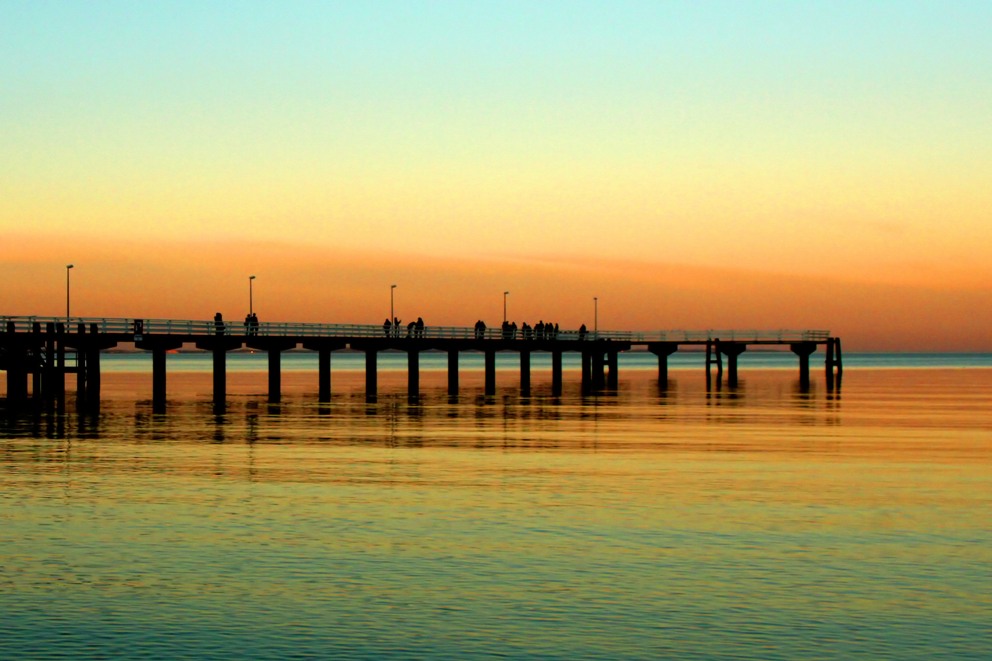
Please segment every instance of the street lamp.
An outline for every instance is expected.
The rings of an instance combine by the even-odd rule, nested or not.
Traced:
[[[594,297],[594,339],[598,339],[598,297]]]
[[[396,284],[392,284],[390,288],[390,323],[392,323],[395,318],[394,311],[394,291],[397,286]]]
[[[70,277],[69,273],[72,268],[74,268],[74,264],[67,264],[66,267],[66,323],[69,324],[70,312]]]
[[[503,291],[503,322],[506,323],[507,319],[507,295],[511,292],[507,291]]]
[[[253,280],[257,277],[254,275],[249,275],[249,315],[253,315]]]

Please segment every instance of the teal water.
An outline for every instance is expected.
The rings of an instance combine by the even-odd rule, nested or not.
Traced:
[[[955,368],[992,367],[992,354],[984,353],[853,353],[844,356],[844,366],[855,368]],[[740,369],[797,369],[798,359],[789,351],[751,351],[744,352],[739,358]],[[103,355],[102,366],[103,371],[151,371],[151,357],[149,353]],[[208,372],[213,368],[209,353],[180,353],[168,356],[169,370]],[[227,354],[228,371],[256,371],[268,369],[266,353],[235,352]],[[618,356],[620,371],[657,370],[658,357],[647,352],[625,352]],[[282,370],[287,371],[317,371],[317,356],[310,352],[289,352],[282,355]],[[699,351],[680,351],[667,358],[670,369],[705,369],[705,354]],[[365,370],[365,355],[360,352],[335,352],[332,356],[333,370]],[[407,365],[406,352],[386,351],[378,354],[379,370],[405,370]],[[442,371],[447,369],[447,354],[442,352],[422,352],[420,356],[420,369],[426,371]],[[460,369],[481,370],[485,366],[482,353],[462,352],[460,356]],[[497,369],[518,370],[519,356],[511,352],[496,353]],[[531,354],[532,369],[551,371],[551,355],[541,352]],[[579,354],[564,353],[563,367],[581,368]],[[811,356],[811,370],[822,365],[822,352]]]
[[[102,411],[3,415],[0,430],[0,658],[359,658],[986,659],[992,657],[992,411],[992,376],[987,356],[848,357],[841,390],[828,389],[819,373],[808,390],[799,387],[788,355],[768,358],[787,362],[742,372],[740,388],[708,390],[694,361],[662,390],[646,365],[622,364],[618,392],[584,397],[572,374],[559,398],[538,379],[530,397],[522,397],[505,374],[496,397],[487,398],[469,380],[457,402],[428,378],[420,401],[407,401],[403,380],[382,386],[378,403],[366,404],[359,381],[336,376],[333,402],[318,405],[307,372],[278,406],[264,401],[264,357],[244,356],[243,371],[260,385],[233,396],[220,414],[198,390],[171,392],[168,413],[154,414],[147,399],[128,395],[134,356],[109,360]],[[202,357],[170,356],[170,371],[187,360],[195,373]],[[303,371],[312,357],[286,357]]]

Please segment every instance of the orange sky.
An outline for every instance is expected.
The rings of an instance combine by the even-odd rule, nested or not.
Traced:
[[[502,319],[502,291],[509,290],[510,317],[522,322],[548,318],[570,327],[592,322],[594,296],[602,329],[813,328],[832,330],[855,349],[992,349],[992,188],[989,184],[992,82],[992,4],[781,2],[521,2],[441,3],[381,1],[373,3],[224,3],[136,4],[95,8],[86,3],[0,3],[0,314],[64,314],[65,265],[73,262],[73,312],[83,315],[189,318],[244,317],[249,274],[256,274],[256,308],[264,320],[380,323],[388,312],[389,285],[396,283],[397,316],[458,325]]]
[[[248,274],[254,274],[254,306],[262,320],[346,323],[379,323],[389,313],[389,285],[395,283],[395,313],[406,321],[421,315],[428,324],[469,326],[481,317],[491,325],[502,320],[502,292],[508,290],[508,317],[520,321],[556,320],[564,327],[593,324],[594,296],[598,298],[599,328],[639,330],[727,328],[789,328],[826,329],[842,337],[848,350],[991,350],[992,288],[945,277],[944,281],[873,282],[841,277],[812,277],[739,269],[601,259],[523,258],[460,259],[332,250],[280,243],[168,241],[155,242],[78,239],[71,242],[75,267],[71,273],[72,315],[210,319],[216,310],[230,319],[242,319],[248,307]],[[16,254],[0,265],[0,309],[9,314],[62,315],[65,307],[65,243],[9,233],[0,237],[6,246],[17,246]]]

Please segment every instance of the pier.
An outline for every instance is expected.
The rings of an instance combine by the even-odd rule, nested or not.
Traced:
[[[365,399],[376,401],[378,385],[377,353],[390,349],[407,353],[409,398],[419,397],[421,352],[436,351],[447,353],[449,396],[459,394],[459,355],[467,351],[484,354],[486,396],[496,395],[496,353],[513,352],[519,354],[521,393],[530,393],[532,353],[546,352],[552,356],[551,388],[554,395],[561,395],[563,379],[562,356],[568,352],[580,353],[582,388],[590,392],[618,388],[618,354],[643,349],[657,356],[659,384],[668,383],[668,357],[683,348],[705,350],[706,383],[722,384],[725,370],[728,388],[738,385],[738,357],[750,347],[786,347],[797,356],[800,385],[809,387],[811,355],[824,346],[827,385],[833,387],[842,374],[841,340],[824,330],[623,331],[547,330],[541,334],[508,331],[503,328],[435,327],[400,328],[370,325],[267,322],[249,326],[219,320],[174,320],[119,318],[0,317],[0,370],[6,372],[8,405],[18,406],[33,400],[64,403],[66,374],[75,374],[77,402],[85,406],[98,406],[100,397],[100,353],[125,343],[152,354],[152,400],[155,410],[165,409],[167,393],[167,353],[190,345],[213,354],[213,401],[221,406],[226,398],[226,356],[229,351],[246,348],[266,352],[268,359],[268,400],[277,403],[281,396],[281,353],[299,348],[315,352],[318,358],[317,381],[319,402],[331,400],[331,363],[334,352],[348,350],[365,353]]]

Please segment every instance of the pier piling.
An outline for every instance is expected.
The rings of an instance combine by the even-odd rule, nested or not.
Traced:
[[[450,350],[447,352],[448,366],[447,376],[448,394],[451,397],[457,397],[459,389],[459,352],[456,350]]]
[[[817,345],[811,342],[801,342],[799,343],[794,343],[790,345],[790,350],[799,357],[799,376],[800,386],[804,388],[808,388],[810,383],[809,359],[811,354],[816,351]]]
[[[379,351],[406,351],[408,364],[408,393],[413,399],[420,396],[420,352],[441,351],[448,353],[448,394],[456,398],[459,388],[459,354],[463,351],[483,352],[485,361],[485,396],[496,395],[496,351],[512,351],[519,355],[520,393],[529,397],[533,351],[551,353],[551,392],[556,398],[563,392],[563,352],[579,353],[583,391],[619,388],[619,353],[641,345],[658,356],[658,380],[667,386],[669,374],[668,357],[685,345],[705,348],[707,383],[715,365],[717,380],[722,380],[724,355],[728,360],[728,383],[732,387],[738,384],[738,357],[751,345],[788,346],[800,359],[800,382],[809,383],[809,357],[820,344],[826,347],[825,372],[829,385],[842,374],[841,341],[826,331],[726,331],[724,343],[711,331],[597,332],[594,339],[579,331],[562,330],[561,334],[493,334],[470,328],[450,327],[416,329],[405,337],[373,325],[263,323],[234,334],[218,313],[213,321],[126,319],[73,319],[71,324],[63,317],[0,317],[0,370],[6,371],[7,401],[19,406],[30,396],[51,406],[64,405],[67,375],[75,371],[77,402],[87,406],[100,401],[101,351],[123,342],[152,353],[152,406],[159,411],[166,407],[167,353],[189,343],[212,354],[214,402],[222,405],[226,399],[226,353],[243,345],[267,352],[269,402],[281,400],[281,353],[301,344],[305,349],[318,352],[318,397],[321,402],[331,401],[331,363],[333,351],[349,349],[365,352],[366,398],[373,403],[377,397],[377,357]]]

